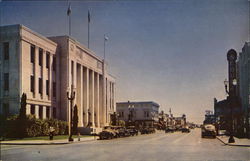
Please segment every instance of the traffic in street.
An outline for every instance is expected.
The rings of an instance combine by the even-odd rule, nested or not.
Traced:
[[[156,131],[156,133],[150,134],[119,138],[108,140],[99,140],[89,141],[63,145],[48,145],[34,146],[22,145],[18,146],[2,145],[2,161],[8,161],[46,160],[70,160],[99,161],[152,161],[175,160],[181,161],[182,160],[188,160],[192,161],[201,160],[249,160],[250,156],[250,148],[248,147],[227,146],[215,138],[201,138],[201,128],[197,128],[188,133],[176,132],[170,133],[166,133],[163,131]]]

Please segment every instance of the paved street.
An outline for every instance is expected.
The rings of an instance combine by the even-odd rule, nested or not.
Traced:
[[[191,133],[182,133],[178,132],[165,134],[164,132],[160,132],[153,134],[109,140],[104,140],[88,141],[79,143],[60,145],[24,146],[12,146],[2,145],[1,153],[3,161],[14,161],[45,160],[64,160],[68,161],[71,160],[94,161],[153,161],[176,160],[180,161],[183,160],[225,160],[250,160],[250,147],[238,147],[226,146],[216,139],[202,139],[200,136],[200,129],[191,130]]]

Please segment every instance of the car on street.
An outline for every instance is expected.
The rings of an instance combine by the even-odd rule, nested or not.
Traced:
[[[130,134],[128,130],[124,127],[117,126],[116,129],[118,132],[118,137],[123,137],[130,136]]]
[[[146,128],[142,128],[140,131],[141,134],[148,134],[155,133],[155,129],[152,127],[144,127]]]
[[[181,127],[181,132],[184,133],[189,133],[190,131],[191,130],[187,127],[183,127],[182,129]]]
[[[170,132],[172,133],[176,130],[172,127],[166,127],[165,132],[165,133],[169,133]]]
[[[105,126],[102,132],[101,131],[99,135],[100,139],[100,140],[107,139],[112,139],[116,137],[118,137],[118,130],[117,130],[112,126]]]
[[[127,127],[127,129],[128,133],[129,131],[130,136],[138,135],[138,131],[134,126],[131,126]]]
[[[206,124],[202,126],[201,131],[201,136],[202,138],[207,137],[211,137],[215,138],[216,136],[216,130],[214,125],[212,124]]]

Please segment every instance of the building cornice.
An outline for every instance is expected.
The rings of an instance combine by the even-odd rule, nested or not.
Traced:
[[[25,30],[40,38],[49,43],[55,46],[57,46],[57,43],[56,43],[44,36],[43,36],[40,34],[36,32],[21,24],[19,24],[20,28],[20,32],[22,28],[24,30]]]

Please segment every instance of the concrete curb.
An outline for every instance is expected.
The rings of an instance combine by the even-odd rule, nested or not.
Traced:
[[[31,143],[27,142],[26,143],[24,142],[16,143],[18,142],[9,143],[4,143],[0,142],[0,145],[58,145],[71,144],[84,142],[98,140],[94,138],[90,138],[92,139],[85,139],[81,141],[75,140],[77,141],[69,142],[49,142],[41,143],[43,142],[39,143],[36,143],[32,142],[34,143],[30,142]]]
[[[225,142],[217,136],[215,137],[225,145],[232,146],[246,147],[250,147],[250,145],[246,145],[236,144],[227,143]]]
[[[217,139],[225,145],[229,145],[226,143],[221,139],[217,136],[216,137]]]
[[[0,143],[2,145],[57,145],[70,144],[70,142],[55,143],[51,142],[53,143]]]

